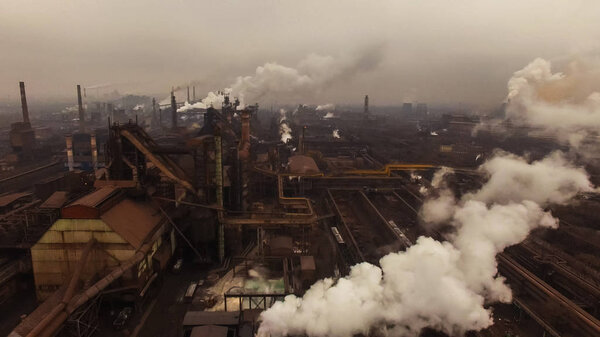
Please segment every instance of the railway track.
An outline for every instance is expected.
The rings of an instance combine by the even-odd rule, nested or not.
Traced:
[[[343,190],[329,189],[328,193],[339,219],[339,223],[338,230],[346,246],[349,246],[350,256],[348,260],[353,263],[366,262],[374,264],[378,264],[379,259],[390,252],[400,250],[403,246],[410,242],[396,226],[392,226],[379,212],[365,194],[359,190]]]
[[[575,337],[600,336],[600,323],[593,313],[597,314],[598,288],[593,284],[575,274],[558,261],[549,261],[554,268],[551,277],[555,282],[551,285],[542,280],[533,271],[537,266],[539,273],[548,272],[540,267],[541,261],[527,244],[512,247],[516,250],[524,250],[528,252],[529,256],[523,256],[517,261],[506,253],[500,253],[497,258],[499,272],[507,278],[515,292],[514,303],[523,310],[542,327],[551,336],[571,336]],[[417,213],[422,201],[418,195],[406,188],[397,189],[395,193],[413,212]],[[587,311],[580,306],[582,303],[589,306]],[[570,299],[562,293],[571,293]],[[562,292],[555,288],[559,288]]]
[[[397,194],[392,192],[388,193],[366,193],[367,198],[373,206],[378,212],[381,219],[389,224],[397,235],[399,241],[403,244],[403,248],[406,248],[412,245],[416,240],[418,236],[418,226],[417,216],[411,207],[408,207],[405,202],[401,200]]]
[[[498,269],[508,280],[516,294],[514,302],[521,307],[549,333],[557,337],[595,337],[600,336],[600,321],[570,300],[506,254],[501,252],[497,257],[498,263]]]
[[[505,252],[517,262],[564,295],[580,307],[597,318],[599,314],[600,300],[600,287],[593,281],[573,271],[562,258],[551,250],[544,249],[532,242],[527,241],[510,248]]]

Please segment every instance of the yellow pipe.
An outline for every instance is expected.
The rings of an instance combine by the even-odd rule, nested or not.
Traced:
[[[392,171],[420,170],[425,170],[435,168],[439,167],[438,166],[426,164],[386,164],[383,170],[352,170],[343,172],[346,174],[371,175],[385,175],[390,176]]]

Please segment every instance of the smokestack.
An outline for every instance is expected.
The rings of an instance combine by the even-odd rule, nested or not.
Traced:
[[[69,171],[73,171],[74,169],[73,151],[73,147],[72,136],[70,135],[65,136],[66,141],[67,155],[67,159]]]
[[[196,99],[195,86],[193,86],[193,101],[196,101]]]
[[[152,98],[152,127],[156,127],[157,119],[158,121],[156,114],[156,103],[155,98]]]
[[[84,111],[83,108],[81,90],[81,86],[77,84],[78,107],[79,115],[79,120],[80,132],[83,132],[85,127]]]
[[[190,100],[190,88],[188,85],[187,90],[187,101],[189,104]]]
[[[24,82],[20,82],[20,88],[21,100],[22,108],[23,122],[26,123],[30,123],[28,109],[26,97],[25,86]]]
[[[250,110],[244,109],[241,113],[241,137],[239,145],[239,153],[240,159],[245,160],[249,159],[250,155]]]
[[[177,128],[177,106],[175,97],[173,91],[171,91],[171,100],[172,118],[172,127],[173,129]]]
[[[250,112],[246,109],[241,112],[241,139],[242,143],[250,142]]]
[[[299,139],[298,149],[298,153],[303,154],[304,154],[305,150],[304,150],[305,132],[305,131],[307,128],[306,124],[305,126],[302,127],[302,132]]]
[[[369,97],[367,94],[364,99],[364,109],[365,119],[369,113]]]
[[[97,149],[96,136],[94,132],[93,134],[92,132],[90,141],[91,145],[92,159],[92,164],[94,171],[96,171],[98,167],[98,153]]]

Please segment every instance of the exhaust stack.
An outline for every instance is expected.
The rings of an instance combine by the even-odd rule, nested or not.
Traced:
[[[69,171],[73,171],[74,169],[73,147],[72,135],[68,135],[65,137],[66,141],[67,155],[67,159]]]
[[[26,97],[25,85],[24,82],[20,82],[20,91],[22,108],[23,122],[26,123],[30,124],[28,109]]]
[[[238,150],[239,150],[240,159],[244,160],[248,160],[250,157],[250,123],[251,113],[248,109],[241,110],[241,137]]]
[[[177,128],[177,106],[175,97],[173,91],[171,91],[171,100],[172,118],[172,128],[175,129]]]
[[[302,127],[302,131],[299,138],[298,149],[297,149],[299,154],[304,155],[305,151],[305,132],[307,128],[306,124]]]
[[[364,99],[364,111],[365,117],[367,117],[369,113],[369,97],[367,94]]]
[[[79,122],[80,132],[83,132],[85,128],[84,110],[83,107],[81,91],[81,86],[77,85],[78,106],[79,116]]]
[[[91,136],[90,140],[92,156],[92,166],[95,172],[98,168],[98,157],[97,144],[96,137],[95,133],[92,133]]]

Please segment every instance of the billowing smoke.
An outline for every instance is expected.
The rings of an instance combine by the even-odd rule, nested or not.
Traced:
[[[311,54],[304,58],[294,67],[285,66],[274,62],[268,62],[256,68],[254,74],[246,76],[239,76],[228,89],[233,97],[238,97],[240,101],[240,109],[247,104],[253,104],[262,99],[275,97],[279,100],[299,99],[303,100],[307,99],[326,88],[343,80],[350,78],[359,73],[374,69],[380,62],[383,55],[383,46],[370,46],[364,50],[349,54],[336,57]]]
[[[327,112],[325,116],[322,118],[327,119],[334,118],[335,116],[333,112]]]
[[[379,330],[383,335],[404,336],[417,336],[424,327],[436,329],[453,336],[472,330],[481,330],[493,324],[492,311],[483,304],[496,301],[509,302],[513,297],[503,277],[497,275],[496,254],[507,247],[523,241],[531,230],[540,227],[555,228],[558,221],[541,207],[554,202],[565,203],[578,192],[594,190],[583,169],[573,167],[558,153],[538,162],[528,163],[526,159],[500,152],[479,169],[489,178],[480,190],[466,195],[457,201],[449,190],[441,216],[428,216],[437,222],[451,225],[453,232],[448,235],[448,241],[440,242],[428,237],[420,237],[415,244],[403,252],[391,253],[380,260],[380,267],[365,263],[354,266],[348,276],[338,280],[326,279],[316,282],[301,299],[292,295],[261,314],[262,323],[259,329],[259,336],[307,335],[312,336],[347,336]],[[432,186],[443,196],[446,189],[444,176],[452,173],[446,169],[435,175]],[[424,207],[423,212],[440,212],[438,207]],[[439,202],[437,195],[425,203]]]
[[[286,117],[287,111],[284,109],[280,109],[279,127],[279,131],[282,143],[286,143],[293,138],[291,134],[292,130],[288,124],[287,115]]]
[[[335,109],[335,105],[331,103],[327,103],[329,104],[319,105],[316,108],[317,111],[326,110],[331,110]]]
[[[590,138],[597,136],[600,125],[600,59],[578,59],[570,63],[565,67],[564,72],[553,72],[550,61],[538,58],[514,74],[508,83],[508,90],[506,114],[514,124],[538,128],[543,135],[556,136],[559,140],[579,149]]]
[[[339,129],[335,129],[334,131],[333,129],[332,136],[334,139],[338,139],[341,138],[339,133]]]
[[[215,92],[209,92],[205,98],[198,102],[191,104],[186,101],[183,106],[177,109],[177,112],[183,112],[194,109],[206,109],[210,107],[214,107],[217,108],[221,107],[225,99],[225,94],[221,92],[213,93]]]
[[[144,104],[138,104],[132,109],[135,111],[143,110],[145,106]]]

